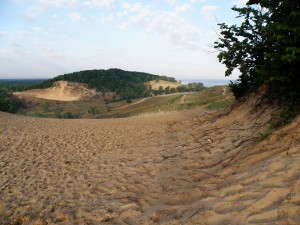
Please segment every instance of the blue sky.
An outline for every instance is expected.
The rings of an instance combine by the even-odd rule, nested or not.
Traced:
[[[131,71],[149,72],[154,74],[172,76],[179,80],[190,79],[224,79],[224,73],[225,67],[219,63],[216,57],[217,54],[212,47],[214,41],[218,38],[214,31],[218,31],[217,22],[236,23],[235,14],[230,8],[235,5],[242,6],[245,0],[149,0],[145,1],[93,0],[0,0],[0,78],[46,78],[80,70],[118,68]]]

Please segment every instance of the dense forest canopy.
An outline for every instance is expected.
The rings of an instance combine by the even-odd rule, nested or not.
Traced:
[[[31,87],[32,85],[41,83],[47,79],[0,79],[0,90],[10,92],[22,91],[27,89]]]
[[[285,116],[290,118],[299,111],[300,93],[300,1],[290,0],[249,0],[244,8],[233,7],[232,10],[238,13],[238,18],[242,19],[241,25],[228,25],[224,23],[219,24],[221,31],[219,40],[215,44],[215,48],[219,50],[218,58],[227,68],[225,75],[230,76],[235,68],[241,72],[237,83],[231,83],[231,89],[236,97],[239,98],[255,90],[263,85],[267,88],[267,97],[274,100],[275,99],[285,105],[285,115],[290,114],[292,115]]]

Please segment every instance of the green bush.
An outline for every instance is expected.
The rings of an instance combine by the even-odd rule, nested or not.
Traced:
[[[49,102],[48,104],[47,102],[43,104],[43,112],[47,113],[48,111],[49,113]]]
[[[62,118],[71,119],[78,118],[78,115],[72,113],[68,111],[69,112],[65,112],[61,114],[62,116]]]
[[[48,115],[40,112],[37,112],[32,115],[35,117],[45,118],[49,116]]]
[[[293,106],[285,106],[283,110],[280,112],[274,115],[273,115],[272,119],[271,128],[278,128],[278,127],[286,125],[293,121],[293,120],[297,115],[299,111],[299,107]]]
[[[55,117],[58,118],[62,118],[61,111],[62,110],[58,110],[56,111],[55,112]]]
[[[234,102],[234,99],[232,98],[230,99],[226,99],[218,101],[213,102],[208,105],[207,108],[211,110],[221,109],[226,108],[228,108],[232,106]]]
[[[90,107],[92,108],[88,109],[88,113],[94,115],[99,114],[99,110],[94,107]]]
[[[18,112],[20,108],[24,108],[24,106],[22,102],[11,94],[7,92],[2,91],[1,93],[0,91],[0,111],[8,112],[12,113],[16,113]]]

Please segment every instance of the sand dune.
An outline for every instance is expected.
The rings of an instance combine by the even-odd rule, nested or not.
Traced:
[[[71,82],[63,81],[57,81],[59,82],[55,82],[53,86],[49,88],[45,89],[38,89],[19,92],[13,93],[16,95],[20,97],[25,96],[29,96],[38,98],[51,100],[68,101],[74,101],[79,100],[85,98],[89,98],[94,96],[97,94],[95,90],[90,89],[84,84]]]
[[[101,120],[67,120],[30,118],[0,113],[0,224],[167,224],[300,224],[300,116],[289,125],[277,131],[262,141],[258,141],[265,132],[265,124],[271,117],[270,113],[276,109],[264,105],[254,108],[255,99],[240,105],[230,113],[208,113],[201,109],[179,113],[173,113],[123,119]]]

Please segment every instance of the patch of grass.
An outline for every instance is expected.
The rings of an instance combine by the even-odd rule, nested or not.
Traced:
[[[269,127],[267,130],[258,137],[258,140],[261,141],[265,140],[272,132],[272,129]]]
[[[298,107],[293,105],[294,106],[286,106],[278,113],[273,115],[271,125],[271,127],[275,129],[288,124],[292,122],[297,115],[298,115],[300,111],[299,106]]]
[[[91,108],[87,110],[88,113],[94,115],[99,114],[99,110],[95,107],[91,107]]]
[[[231,107],[235,101],[234,98],[230,98],[226,99],[213,102],[207,105],[209,106],[205,107],[208,108],[210,110],[217,110]]]
[[[50,100],[31,98],[33,97],[26,97],[26,110],[30,116],[48,117],[57,118],[68,117],[71,115],[67,111],[72,113],[71,117],[74,118],[83,117],[92,118],[106,110],[106,105],[102,99],[97,99],[77,101],[69,101],[71,102],[63,101]],[[44,116],[39,115],[41,112]],[[66,115],[63,114],[66,113]]]
[[[44,113],[40,112],[36,112],[33,114],[31,114],[31,116],[43,118],[45,118],[49,117],[49,114]]]
[[[130,104],[128,105],[124,108],[113,108],[108,112],[103,113],[97,118],[119,118],[133,116],[141,114],[148,113],[159,112],[163,110],[166,110],[166,108],[170,107],[170,102],[175,102],[177,98],[181,98],[179,97],[183,94],[179,94],[180,96],[176,95],[177,96],[171,95],[159,96],[147,98],[145,100],[135,104]]]

